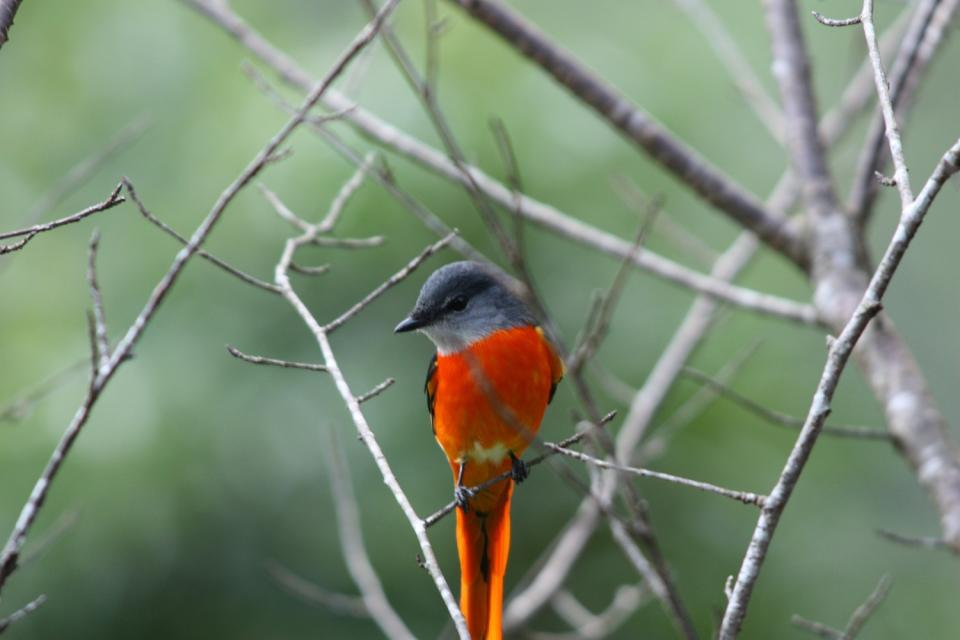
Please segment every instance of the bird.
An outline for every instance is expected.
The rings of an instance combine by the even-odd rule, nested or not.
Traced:
[[[453,471],[456,508],[456,536],[460,568],[460,607],[473,640],[501,640],[502,632],[503,587],[510,545],[510,507],[514,485],[526,479],[529,471],[521,456],[534,438],[564,372],[563,360],[521,294],[520,284],[495,266],[473,261],[458,261],[439,268],[426,279],[411,313],[394,328],[396,333],[420,331],[437,347],[428,367],[425,390],[434,435]],[[509,471],[510,478],[478,491],[470,489]]]

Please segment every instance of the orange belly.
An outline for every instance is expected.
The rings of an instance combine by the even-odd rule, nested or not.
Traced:
[[[551,387],[559,375],[556,357],[540,330],[534,327],[521,327],[499,331],[459,352],[446,355],[438,355],[434,411],[434,428],[436,437],[451,463],[456,476],[461,462],[466,462],[463,481],[466,486],[472,486],[510,468],[510,452],[519,457],[535,436],[549,400]]]

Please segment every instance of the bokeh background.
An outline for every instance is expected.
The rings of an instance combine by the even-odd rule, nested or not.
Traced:
[[[248,366],[229,357],[223,346],[302,361],[320,358],[311,337],[287,305],[195,259],[102,399],[60,476],[31,538],[31,548],[67,525],[6,587],[0,617],[45,592],[50,602],[8,632],[11,638],[232,638],[379,637],[374,624],[304,603],[279,587],[264,567],[276,561],[330,591],[356,593],[340,553],[325,461],[330,429],[336,433],[360,499],[365,542],[392,603],[419,637],[434,638],[445,628],[445,611],[426,574],[415,565],[416,543],[325,375]],[[250,54],[216,27],[178,1],[49,3],[26,1],[0,57],[0,229],[17,228],[75,164],[95,154],[132,121],[150,124],[135,143],[110,157],[87,183],[43,214],[53,219],[99,200],[126,174],[155,213],[182,232],[191,232],[213,201],[286,118],[238,69]],[[903,462],[887,444],[822,438],[782,522],[751,605],[744,638],[801,638],[788,621],[794,612],[839,626],[887,572],[894,589],[865,632],[869,638],[951,638],[960,626],[960,564],[947,555],[895,546],[876,537],[875,528],[936,536],[937,516]],[[440,100],[469,158],[495,175],[504,175],[487,120],[500,116],[511,133],[529,193],[597,226],[631,238],[640,220],[612,188],[611,179],[624,175],[665,199],[669,216],[719,252],[737,232],[536,70],[456,10],[440,3],[448,28],[442,39]],[[513,4],[696,148],[758,194],[767,194],[784,168],[784,155],[744,105],[701,35],[671,2],[516,0]],[[23,252],[0,258],[0,407],[87,355],[85,247],[94,227],[101,230],[100,276],[113,337],[129,324],[178,247],[126,205],[36,240]],[[423,337],[391,334],[429,270],[456,256],[448,250],[337,333],[334,341],[350,382],[359,392],[392,375],[398,384],[365,407],[382,446],[417,509],[424,515],[450,499],[450,473],[431,436],[420,387],[431,348]],[[960,199],[955,183],[943,191],[890,290],[885,303],[916,353],[958,440],[960,351],[955,250]],[[757,515],[751,508],[672,485],[641,481],[660,539],[700,630],[708,636],[723,605],[723,580],[736,570]],[[727,314],[692,363],[713,372],[757,341],[761,345],[732,385],[770,407],[803,415],[824,361],[824,337],[817,332],[742,312]],[[357,253],[305,252],[301,262],[333,264],[328,276],[295,283],[321,319],[334,316],[432,241],[431,233],[371,182],[358,193],[339,227],[343,235],[385,234],[384,247]],[[747,490],[770,488],[795,437],[719,400],[681,432],[655,468]],[[639,272],[632,275],[598,359],[624,380],[639,386],[692,300],[690,293]],[[321,74],[366,20],[357,3],[344,0],[234,0],[236,11],[313,73]],[[0,422],[0,529],[4,538],[84,390],[83,364],[19,420]],[[615,261],[531,227],[527,233],[530,266],[567,341],[581,328],[591,294],[608,286],[618,265]],[[905,136],[908,160],[918,183],[957,135],[959,42],[952,33],[917,99]],[[580,498],[543,466],[516,494],[509,590],[531,569]],[[269,169],[261,178],[303,217],[317,218],[353,168],[304,129],[293,138],[294,157]],[[229,210],[207,246],[248,271],[268,278],[288,229],[249,188]],[[348,80],[359,103],[432,144],[438,142],[425,115],[379,45]],[[464,192],[396,158],[390,161],[399,183],[490,255],[498,254]],[[860,30],[822,28],[806,21],[821,101],[832,105],[865,53]],[[603,530],[577,564],[568,588],[594,611],[605,607],[617,586],[638,579]],[[758,3],[712,3],[773,94],[767,39]],[[802,301],[811,293],[796,272],[767,253],[752,263],[741,282]],[[857,370],[850,368],[836,397],[835,420],[881,426],[881,414]],[[615,637],[672,637],[672,630],[655,602],[639,610]],[[407,0],[394,19],[398,32],[421,60],[423,6]],[[562,386],[541,432],[551,440],[570,434],[573,393]],[[448,579],[457,584],[452,521],[430,531]],[[831,158],[845,190],[864,130],[863,122]],[[884,193],[871,232],[876,247],[884,245],[895,223],[896,196]],[[657,227],[650,247],[700,269],[704,265]],[[661,423],[698,388],[680,380],[655,421]],[[801,7],[843,16],[856,14],[858,2],[803,2]],[[564,629],[549,608],[533,621],[534,630]],[[905,3],[878,1],[878,19],[885,26]],[[594,385],[603,408],[623,408],[622,402]],[[361,151],[371,147],[341,124],[336,129]]]

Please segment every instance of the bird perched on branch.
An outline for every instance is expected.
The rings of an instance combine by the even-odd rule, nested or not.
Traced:
[[[502,636],[503,584],[510,544],[510,506],[514,483],[523,481],[528,472],[521,456],[537,432],[546,409],[563,374],[563,364],[518,290],[519,285],[494,267],[473,261],[451,263],[435,271],[424,284],[411,314],[396,327],[395,332],[421,330],[436,346],[437,352],[430,363],[425,388],[435,436],[450,463],[454,475],[457,510],[457,542],[461,572],[460,606],[473,640],[499,640]],[[510,470],[511,478],[476,492],[470,489]]]

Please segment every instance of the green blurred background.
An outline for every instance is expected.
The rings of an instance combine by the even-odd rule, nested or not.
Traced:
[[[445,627],[445,611],[427,575],[416,566],[416,542],[325,375],[248,366],[229,357],[223,345],[299,361],[320,359],[314,341],[288,305],[197,260],[192,264],[99,404],[61,474],[30,538],[28,549],[67,522],[69,528],[13,577],[4,592],[0,618],[43,592],[48,604],[7,632],[11,638],[238,638],[379,637],[374,624],[309,605],[280,588],[264,567],[275,560],[330,591],[356,593],[339,550],[324,454],[333,428],[345,452],[361,504],[365,541],[390,600],[418,637],[436,637]],[[51,3],[25,1],[0,59],[0,229],[15,229],[73,165],[101,149],[126,124],[146,117],[151,125],[134,145],[111,157],[88,183],[44,215],[57,218],[101,199],[127,174],[155,213],[182,232],[191,232],[217,196],[286,119],[238,70],[249,54],[217,27],[178,1]],[[891,545],[875,536],[876,527],[936,536],[937,516],[903,462],[887,444],[823,438],[780,527],[752,602],[744,638],[801,638],[788,619],[795,613],[840,626],[886,572],[894,588],[864,638],[951,638],[960,626],[960,567],[953,557]],[[511,132],[529,193],[595,225],[631,238],[639,219],[610,186],[612,177],[629,176],[651,194],[664,194],[669,215],[719,252],[737,232],[506,46],[443,3],[448,29],[442,39],[440,100],[469,158],[497,176],[504,175],[487,119],[500,116]],[[746,108],[701,35],[671,2],[517,0],[513,4],[692,145],[755,192],[766,195],[784,168],[784,155]],[[178,247],[126,205],[37,239],[23,252],[0,258],[0,407],[87,354],[85,247],[94,227],[101,229],[100,277],[113,338],[130,323]],[[449,469],[431,437],[420,388],[431,347],[424,338],[391,334],[429,270],[456,256],[448,250],[337,333],[334,345],[357,392],[393,375],[398,384],[365,407],[381,444],[417,510],[424,515],[450,499]],[[958,190],[951,185],[940,195],[885,301],[920,361],[958,440],[960,344],[951,328],[959,311],[954,257]],[[756,518],[751,508],[672,485],[643,481],[640,485],[679,585],[705,637],[722,609],[724,579],[736,571]],[[724,319],[692,362],[713,372],[759,339],[762,345],[732,385],[776,409],[800,415],[805,411],[824,360],[822,334],[737,311]],[[355,253],[305,252],[300,262],[333,264],[329,276],[294,281],[317,316],[331,318],[403,264],[433,237],[373,182],[360,190],[339,227],[343,235],[385,234],[381,249]],[[681,432],[655,468],[761,493],[771,486],[795,437],[719,400]],[[316,75],[324,71],[366,19],[358,4],[347,0],[235,0],[236,11]],[[632,276],[599,359],[631,385],[640,385],[692,300],[690,293],[639,272]],[[20,421],[0,423],[0,529],[4,538],[84,391],[83,366]],[[611,282],[617,262],[531,227],[527,232],[530,266],[567,341],[582,326],[589,296]],[[959,41],[951,38],[924,84],[905,135],[907,156],[918,184],[957,134]],[[529,570],[580,500],[555,474],[543,467],[517,492],[508,592]],[[294,157],[268,169],[261,179],[305,218],[319,217],[352,168],[306,130],[293,138]],[[245,269],[269,279],[287,229],[254,189],[248,189],[228,211],[207,247]],[[378,44],[350,82],[361,104],[420,138],[438,144],[425,115]],[[393,158],[398,182],[491,256],[497,252],[463,191]],[[860,30],[822,28],[806,20],[821,102],[832,105],[865,53]],[[618,585],[638,580],[605,530],[597,533],[567,584],[588,608],[604,609]],[[712,3],[772,92],[767,38],[759,3]],[[768,253],[752,263],[741,282],[795,299],[809,299],[809,289],[796,272]],[[880,426],[881,416],[858,371],[850,369],[836,398],[835,420]],[[672,637],[672,629],[656,602],[639,610],[615,637]],[[573,393],[566,384],[550,410],[542,434],[556,440],[572,432]],[[421,60],[423,6],[406,0],[394,20],[398,32]],[[448,580],[457,584],[452,523],[446,520],[430,533]],[[864,130],[863,122],[831,158],[845,190]],[[885,193],[871,232],[875,247],[884,245],[896,221],[896,194]],[[657,229],[649,246],[699,269],[705,266]],[[698,387],[682,380],[675,385],[656,423],[683,404]],[[856,14],[859,2],[800,2],[838,17]],[[531,625],[540,631],[565,628],[548,607]],[[878,20],[887,25],[904,3],[879,0]],[[371,147],[340,124],[335,128],[361,151]],[[603,408],[624,408],[595,384]]]

